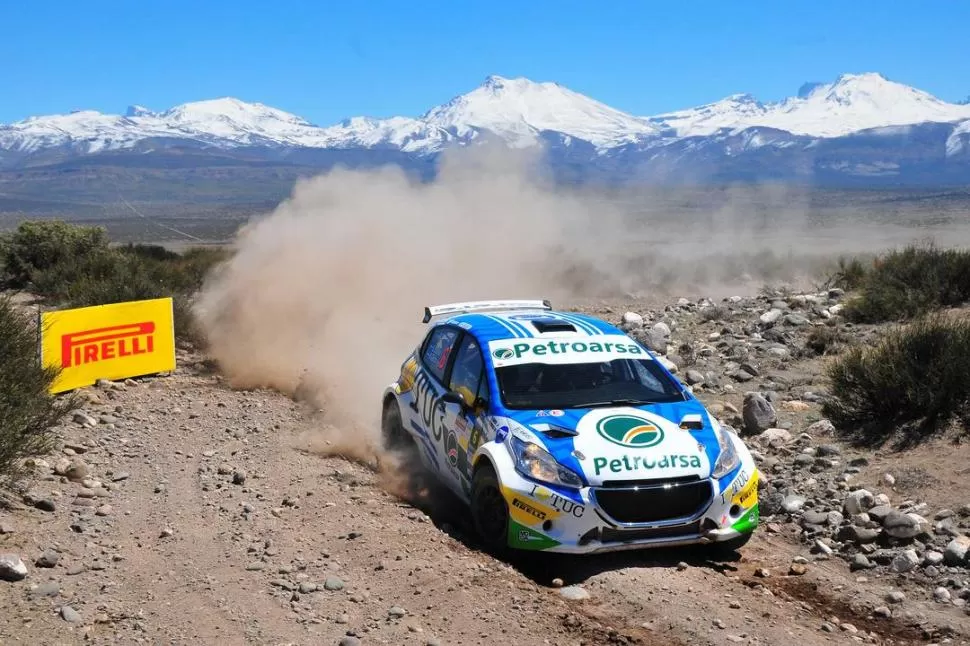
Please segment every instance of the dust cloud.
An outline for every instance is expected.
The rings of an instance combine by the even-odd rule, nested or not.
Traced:
[[[619,296],[639,298],[670,294],[715,296],[752,290],[776,278],[794,279],[799,272],[810,274],[846,240],[845,232],[824,236],[810,249],[804,234],[814,226],[807,197],[795,189],[765,188],[740,196],[729,189],[641,193],[625,189],[561,188],[552,185],[539,152],[511,151],[484,146],[450,152],[441,159],[435,181],[420,183],[395,166],[368,171],[339,169],[296,184],[291,196],[270,213],[239,231],[232,260],[207,280],[194,311],[208,338],[212,355],[235,386],[275,388],[310,402],[323,411],[324,431],[313,440],[315,450],[365,460],[379,458],[380,396],[424,331],[420,319],[425,305],[443,302],[506,298],[550,298],[557,307]]]
[[[424,326],[420,321],[425,305],[450,301],[508,298],[549,298],[563,305],[573,292],[586,290],[584,266],[604,271],[611,250],[622,244],[623,232],[617,228],[619,213],[570,195],[559,194],[540,177],[538,158],[525,152],[503,153],[485,147],[445,158],[433,183],[419,183],[394,166],[365,172],[339,169],[297,184],[289,198],[267,216],[250,223],[237,235],[233,259],[210,277],[195,305],[195,313],[210,343],[210,352],[235,386],[275,388],[315,403],[324,410],[326,451],[365,458],[378,446],[381,389],[395,378],[406,355],[419,342]]]

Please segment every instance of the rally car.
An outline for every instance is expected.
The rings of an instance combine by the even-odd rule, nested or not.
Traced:
[[[387,447],[418,452],[422,466],[468,503],[474,526],[486,546],[499,552],[509,548],[571,553],[590,553],[687,544],[705,544],[732,552],[746,543],[758,524],[758,471],[746,446],[734,432],[724,427],[643,345],[616,327],[594,317],[554,310],[548,301],[510,300],[455,303],[425,308],[424,323],[430,323],[426,336],[403,363],[398,378],[383,391],[382,432]]]

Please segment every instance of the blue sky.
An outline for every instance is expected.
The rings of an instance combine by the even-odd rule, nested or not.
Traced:
[[[1,13],[4,25],[0,59],[5,61],[0,124],[35,115],[90,109],[117,113],[134,103],[161,110],[186,101],[228,96],[271,104],[325,125],[349,116],[416,115],[480,84],[488,74],[555,81],[626,111],[643,116],[712,101],[737,92],[749,92],[767,101],[794,94],[803,81],[833,80],[841,72],[875,71],[954,102],[970,95],[970,71],[965,28],[970,22],[970,2],[859,0],[797,2],[648,2],[644,0],[579,1],[427,0],[208,1],[120,2],[113,0],[9,0]]]

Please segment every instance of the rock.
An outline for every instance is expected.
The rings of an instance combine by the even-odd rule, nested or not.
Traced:
[[[233,484],[238,485],[244,484],[247,478],[247,473],[243,470],[236,470],[233,474],[232,480]]]
[[[883,527],[886,533],[893,538],[902,539],[908,539],[916,537],[922,531],[918,517],[913,514],[906,514],[897,510],[893,510],[882,521]]]
[[[782,309],[773,308],[764,313],[759,316],[759,320],[762,324],[767,325],[771,325],[778,321],[781,317],[783,313]]]
[[[338,643],[338,646],[361,646],[361,641],[357,637],[353,636],[343,636]]]
[[[816,510],[808,510],[804,512],[801,523],[802,527],[819,526],[824,525],[828,523],[828,514],[824,512]]]
[[[782,509],[788,513],[792,513],[796,512],[802,508],[806,502],[806,498],[802,496],[792,494],[785,497],[782,503]]]
[[[669,338],[671,335],[671,329],[666,323],[662,322],[657,322],[651,329],[666,338]]]
[[[345,586],[344,582],[339,577],[333,576],[328,576],[325,580],[324,585],[324,589],[328,591],[337,591],[342,590]]]
[[[45,550],[35,561],[35,566],[42,568],[52,568],[56,566],[59,560],[60,554],[53,550]]]
[[[857,544],[866,544],[874,542],[878,539],[880,532],[878,529],[862,527],[855,525],[847,525],[840,528],[837,534],[837,540],[845,542],[851,542]]]
[[[60,608],[60,615],[62,619],[70,623],[79,623],[82,621],[82,617],[79,612],[72,608],[71,606],[65,605]]]
[[[664,355],[667,351],[667,337],[654,329],[642,329],[634,331],[633,335],[635,339],[641,343],[654,353]]]
[[[890,563],[889,570],[894,573],[904,573],[909,572],[919,565],[920,560],[915,550],[909,549],[901,552],[894,557]]]
[[[27,576],[28,571],[26,566],[18,555],[12,553],[0,554],[0,580],[11,582],[23,580]]]
[[[66,470],[64,474],[68,479],[75,482],[79,482],[88,477],[89,473],[88,467],[82,460],[72,460],[70,465]]]
[[[638,313],[628,311],[622,315],[622,326],[626,329],[635,329],[643,327],[643,317]]]
[[[659,356],[657,359],[669,372],[673,374],[677,374],[679,368],[676,363],[663,356]]]
[[[791,563],[789,570],[789,575],[798,576],[806,574],[808,569],[806,565],[801,563]]]
[[[802,412],[806,411],[810,409],[810,405],[805,402],[797,400],[791,400],[782,402],[781,406],[783,410],[794,412]]]
[[[822,419],[808,426],[805,430],[805,432],[813,436],[832,435],[835,431],[834,423],[827,419]]]
[[[864,569],[869,569],[875,567],[875,564],[871,562],[865,554],[859,553],[854,555],[850,563],[850,571],[856,571]]]
[[[933,592],[933,597],[936,602],[941,603],[949,603],[951,600],[951,594],[949,590],[945,587],[940,586],[935,588]]]
[[[686,370],[685,376],[686,380],[689,385],[696,385],[701,384],[705,382],[705,378],[703,374],[696,370]]]
[[[408,613],[405,609],[399,606],[392,606],[388,611],[388,616],[392,618],[399,618],[403,617]]]
[[[970,547],[970,537],[964,536],[958,536],[948,543],[944,551],[944,563],[949,566],[960,566],[965,564],[967,552]]]
[[[810,324],[809,319],[801,315],[795,314],[789,314],[783,317],[783,323],[790,326],[797,327],[805,326]]]
[[[554,588],[562,588],[564,584],[564,583],[563,579],[556,577],[558,578],[553,578],[551,582],[551,586]]]
[[[792,440],[792,435],[788,430],[779,428],[768,428],[753,438],[759,442],[766,444],[780,443],[787,444]]]
[[[755,434],[760,433],[775,425],[777,419],[775,411],[771,405],[760,393],[754,392],[749,392],[744,397],[742,409],[742,416],[745,428],[749,434]]]
[[[10,534],[15,533],[15,529],[12,524],[5,520],[0,520],[0,535]]]
[[[88,427],[92,427],[97,425],[97,420],[91,416],[83,412],[79,411],[74,413],[72,420],[76,423]]]
[[[929,550],[923,554],[923,567],[935,567],[943,564],[944,558],[944,554],[935,550]]]
[[[900,604],[904,602],[906,598],[906,596],[904,592],[896,590],[888,592],[885,598],[890,604]]]
[[[47,512],[54,512],[56,509],[56,504],[52,499],[48,498],[43,498],[36,500],[32,505],[39,510]]]
[[[57,597],[60,593],[60,587],[58,583],[53,581],[48,581],[39,585],[35,588],[31,590],[30,595],[37,597]]]
[[[315,583],[307,582],[303,582],[299,584],[299,592],[302,594],[309,594],[317,591],[317,586]]]
[[[589,592],[580,586],[574,585],[559,588],[559,594],[567,600],[576,601],[586,600],[590,598]]]
[[[886,473],[882,476],[882,481],[883,485],[891,488],[895,485],[896,481],[895,477],[892,474]]]
[[[878,606],[873,609],[873,614],[878,617],[882,618],[887,619],[892,617],[892,612],[888,606]]]
[[[849,493],[844,502],[843,509],[846,515],[852,516],[860,514],[867,511],[874,506],[874,497],[872,493],[864,489],[859,489]]]
[[[870,518],[880,523],[894,510],[889,504],[879,504],[878,496],[877,495],[876,505],[868,510],[867,513]]]

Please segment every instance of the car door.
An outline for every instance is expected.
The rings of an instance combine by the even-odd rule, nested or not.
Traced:
[[[462,334],[462,329],[444,324],[432,329],[419,350],[412,387],[401,395],[405,405],[402,410],[406,425],[416,433],[423,460],[427,466],[447,481],[451,480],[444,445],[444,403],[441,398],[447,392],[446,383],[453,353]]]
[[[485,377],[485,365],[479,342],[472,334],[465,332],[461,338],[448,374],[448,391],[457,394],[460,401],[447,400],[444,404],[444,448],[455,489],[466,495],[470,492],[471,472],[471,460],[475,452],[484,440],[484,415],[488,407],[488,386]]]

